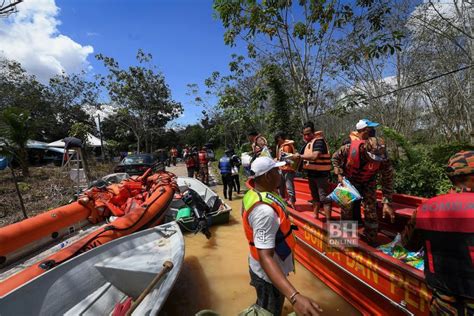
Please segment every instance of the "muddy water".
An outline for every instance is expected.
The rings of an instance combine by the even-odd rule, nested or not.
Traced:
[[[185,261],[179,278],[160,315],[192,315],[201,310],[210,309],[222,315],[235,315],[254,303],[256,299],[254,288],[249,285],[249,279],[247,259],[248,249],[244,234],[240,217],[241,201],[242,195],[230,203],[233,210],[229,224],[210,228],[214,237],[208,240],[202,235],[185,235],[186,249]],[[300,292],[316,300],[322,307],[324,311],[323,315],[359,315],[359,312],[337,294],[330,289],[301,265],[296,262],[296,273],[290,275],[289,279]],[[283,316],[293,311],[290,303],[285,300]],[[170,170],[179,175],[184,175],[185,171],[183,167]],[[222,186],[212,188],[222,197]]]

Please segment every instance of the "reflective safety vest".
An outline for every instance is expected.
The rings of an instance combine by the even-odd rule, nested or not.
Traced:
[[[329,151],[329,147],[326,141],[323,136],[323,133],[320,131],[315,132],[315,137],[311,141],[306,144],[304,151],[304,155],[311,155],[313,152],[313,146],[315,141],[319,140],[323,140],[325,144],[327,149],[327,153],[325,154],[320,153],[315,161],[303,160],[303,169],[307,170],[320,171],[330,171],[332,166],[331,161],[331,156]]]
[[[232,168],[230,158],[227,156],[222,156],[219,161],[219,165],[220,173],[223,174],[231,174],[232,172]]]
[[[276,213],[279,219],[280,225],[275,237],[275,252],[283,262],[292,252],[295,246],[296,242],[292,232],[293,227],[286,211],[286,207],[284,202],[280,197],[268,192],[259,192],[252,189],[245,194],[243,201],[242,215],[245,234],[249,243],[250,253],[255,260],[259,260],[259,255],[254,243],[253,230],[249,223],[248,218],[253,209],[258,205],[263,204],[269,205]]]
[[[277,147],[277,160],[281,161],[281,157],[283,153],[295,154],[294,141],[292,140],[285,140],[285,141],[281,146]],[[297,161],[292,161],[292,162],[288,164],[288,163],[284,166],[280,167],[281,170],[286,171],[295,171],[298,163]],[[284,150],[285,147],[290,147],[290,150]]]
[[[198,156],[199,164],[207,164],[208,162],[207,153],[205,151],[201,150],[200,152],[199,150]]]
[[[360,184],[364,184],[373,181],[379,170],[380,166],[380,162],[373,161],[369,161],[363,165],[361,165],[361,152],[360,148],[366,142],[363,140],[356,140],[351,142],[349,153],[346,164],[345,169],[345,176],[352,182]]]
[[[424,272],[427,283],[430,287],[438,290],[444,294],[474,299],[474,193],[470,192],[463,193],[452,193],[439,196],[430,199],[418,207],[416,215],[416,229],[421,232],[424,243]]]

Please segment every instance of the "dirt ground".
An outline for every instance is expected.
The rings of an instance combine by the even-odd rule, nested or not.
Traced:
[[[67,175],[62,172],[60,167],[49,165],[51,166],[30,167],[30,172],[31,176],[27,178],[22,177],[18,169],[15,171],[27,214],[30,217],[65,204],[70,202],[77,190],[72,182]],[[22,220],[23,216],[18,196],[16,192],[10,169],[0,170],[0,227]],[[93,177],[98,178],[113,172],[113,164],[91,164],[90,168]]]

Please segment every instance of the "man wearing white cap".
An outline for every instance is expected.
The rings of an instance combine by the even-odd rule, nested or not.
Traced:
[[[351,141],[356,140],[366,140],[370,137],[375,137],[375,127],[379,126],[379,123],[373,122],[367,119],[362,119],[357,122],[356,127],[356,131],[352,131],[349,136]]]
[[[293,249],[296,243],[292,232],[293,228],[287,214],[285,201],[277,194],[281,181],[279,167],[283,166],[286,162],[276,162],[268,157],[257,157],[251,165],[251,172],[254,178],[254,188],[248,191],[243,198],[242,216],[245,234],[248,241],[250,250],[249,261],[250,284],[255,287],[257,294],[257,300],[256,304],[277,316],[281,314],[285,297],[289,300],[298,314],[305,315],[318,315],[322,310],[316,302],[300,294],[287,279],[287,275],[294,270],[293,259]]]

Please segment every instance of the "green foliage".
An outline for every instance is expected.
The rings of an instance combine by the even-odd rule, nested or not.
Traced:
[[[394,162],[395,172],[395,179],[394,184],[395,192],[426,197],[431,197],[442,193],[446,193],[452,185],[448,178],[446,176],[443,168],[433,161],[429,153],[425,150],[419,150],[417,153],[417,158],[413,163],[405,159]]]
[[[26,149],[28,140],[33,132],[33,124],[29,112],[19,108],[13,107],[9,107],[0,112],[0,144],[2,151],[16,158],[22,168],[23,176],[29,176],[28,162]]]
[[[81,140],[85,143],[87,143],[88,138],[88,134],[92,134],[92,128],[90,125],[80,122],[75,122],[71,127],[69,131],[69,136],[75,137],[80,139]]]

